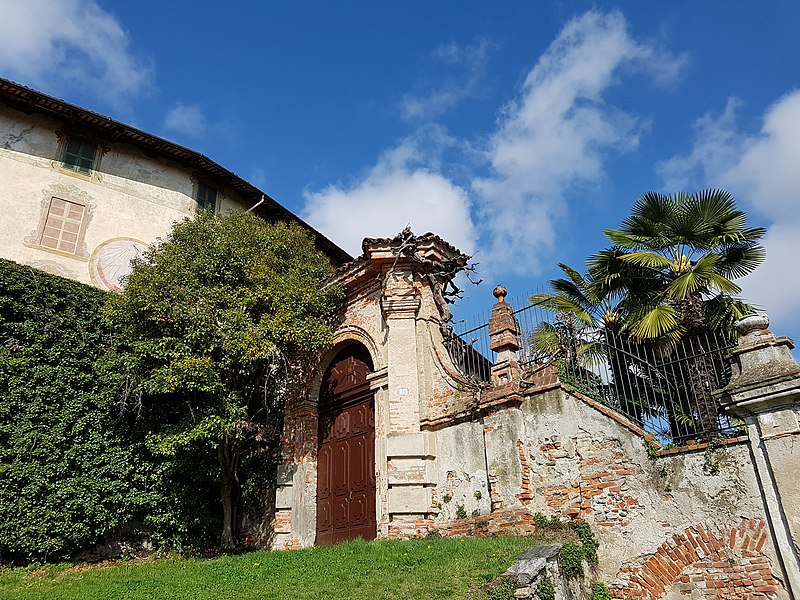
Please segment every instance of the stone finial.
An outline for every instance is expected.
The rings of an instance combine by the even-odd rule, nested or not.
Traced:
[[[770,321],[766,312],[761,314],[749,315],[735,322],[734,326],[741,337],[747,336],[750,332],[768,330]]]
[[[511,305],[504,301],[507,291],[502,285],[498,285],[493,292],[498,301],[493,307],[488,326],[488,331],[490,338],[490,348],[497,353],[497,360],[492,369],[492,380],[496,383],[510,383],[518,374],[519,369],[517,361],[516,353],[520,348],[519,328]]]

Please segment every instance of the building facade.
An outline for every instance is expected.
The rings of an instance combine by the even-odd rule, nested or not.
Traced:
[[[294,221],[302,224],[315,235],[318,246],[337,266],[351,257],[260,190],[203,155],[98,114],[0,78],[0,211],[0,256],[108,290],[120,290],[120,280],[129,270],[130,260],[170,231],[172,224],[204,208],[217,212],[252,209],[268,221]]]
[[[658,440],[613,407],[563,384],[552,365],[531,370],[517,361],[521,342],[515,318],[500,288],[488,329],[493,355],[482,356],[452,334],[445,291],[470,258],[437,236],[406,231],[392,239],[365,239],[361,256],[354,260],[311,227],[318,246],[338,269],[332,278],[346,290],[347,302],[333,342],[302,389],[288,398],[274,501],[267,523],[254,523],[246,533],[253,543],[285,550],[352,539],[525,532],[535,531],[537,513],[564,521],[581,520],[593,525],[601,542],[597,577],[609,583],[613,598],[800,598],[800,494],[795,483],[800,451],[800,369],[791,356],[792,341],[772,335],[764,322],[748,325],[731,359],[735,376],[720,394],[730,413],[742,421],[737,435],[684,448],[658,449]],[[252,209],[267,220],[302,221],[259,190],[201,154],[6,80],[0,80],[0,256],[109,290],[119,290],[131,259],[168,232],[172,224],[205,208],[216,211]],[[460,362],[469,357],[473,373]]]

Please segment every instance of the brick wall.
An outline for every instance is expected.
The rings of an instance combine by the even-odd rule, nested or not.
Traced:
[[[452,536],[481,535],[520,535],[534,533],[536,529],[532,512],[522,509],[515,510],[499,510],[487,515],[448,520],[438,520],[432,517],[422,519],[400,515],[393,518],[389,525],[389,537],[393,539],[407,539],[413,537],[423,537],[434,532],[446,537]]]
[[[625,526],[631,524],[631,513],[641,509],[640,503],[628,485],[627,477],[638,473],[641,469],[626,458],[620,441],[616,439],[597,440],[586,434],[570,438],[571,446],[577,450],[576,454],[567,453],[562,447],[562,442],[545,438],[540,443],[536,454],[538,491],[550,509],[572,519],[591,516],[594,523],[603,527]],[[575,471],[573,477],[565,482],[560,464],[569,460]]]

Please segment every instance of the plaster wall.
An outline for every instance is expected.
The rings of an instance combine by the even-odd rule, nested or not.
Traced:
[[[372,381],[376,395],[376,461],[378,530],[380,538],[423,536],[435,529],[444,535],[534,532],[537,513],[567,521],[583,520],[591,524],[601,543],[596,578],[608,582],[613,598],[789,598],[783,548],[775,544],[775,524],[764,504],[762,474],[753,466],[751,429],[744,427],[741,436],[722,442],[656,452],[657,446],[641,428],[607,406],[561,386],[553,367],[522,374],[509,342],[505,344],[506,360],[491,367],[491,382],[475,383],[458,372],[444,345],[441,325],[447,315],[434,289],[415,265],[435,263],[409,260],[398,248],[417,242],[440,244],[432,237],[411,238],[404,233],[391,240],[365,240],[365,254],[341,274],[350,298],[335,343],[363,343],[372,353],[376,369]],[[761,439],[775,458],[771,467],[796,539],[799,495],[791,481],[798,457],[793,445],[800,427],[795,409],[760,416]],[[313,524],[316,437],[302,456],[291,459],[299,466],[292,477],[293,491],[281,522],[287,523],[283,548],[314,543],[307,530]],[[320,370],[326,369],[336,349],[321,361]],[[305,405],[317,402],[313,392]]]
[[[149,158],[133,147],[125,144],[111,144],[98,150],[100,157],[96,168],[91,175],[85,175],[63,168],[60,160],[61,144],[56,133],[62,127],[59,122],[42,116],[25,114],[0,106],[0,167],[4,184],[0,190],[0,209],[4,216],[0,225],[0,256],[89,284],[105,287],[94,271],[94,254],[103,244],[112,240],[134,240],[148,245],[168,233],[173,223],[193,215],[196,209],[194,197],[195,177],[191,170],[166,160]],[[39,246],[41,230],[52,196],[86,205],[85,229],[76,253],[68,253]],[[245,207],[238,196],[216,185],[218,189],[218,207],[222,211]]]
[[[758,425],[762,442],[766,449],[770,468],[772,472],[783,511],[795,549],[800,553],[800,487],[798,483],[798,466],[800,458],[800,410],[796,407],[788,407],[771,413],[765,413],[758,416]]]
[[[437,508],[436,520],[453,520],[458,518],[459,507],[463,508],[463,515],[475,517],[491,513],[491,501],[483,440],[483,423],[476,422],[464,422],[437,431],[437,467],[433,481],[435,485],[435,504]]]

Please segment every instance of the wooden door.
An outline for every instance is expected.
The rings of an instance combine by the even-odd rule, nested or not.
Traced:
[[[374,450],[375,444],[374,399],[366,378],[371,370],[371,361],[364,347],[354,346],[344,350],[327,371],[320,396],[319,415],[319,440],[317,500],[317,545],[330,545],[355,538],[372,539],[376,538],[376,491]]]

